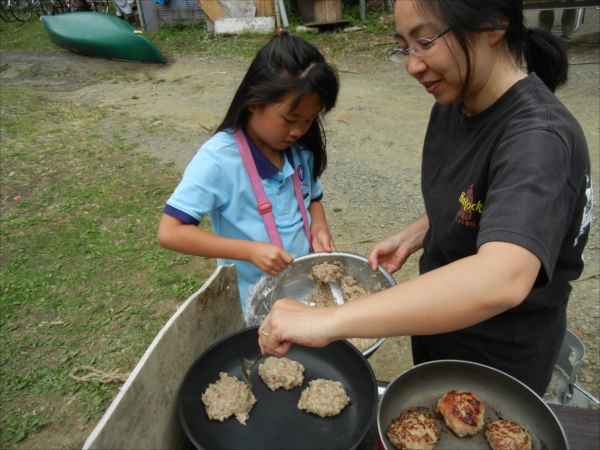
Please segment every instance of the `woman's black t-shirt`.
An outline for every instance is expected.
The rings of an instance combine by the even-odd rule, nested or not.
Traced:
[[[474,326],[456,332],[419,338],[433,359],[460,359],[486,364],[515,376],[538,392],[543,393],[550,379],[566,327],[566,307],[570,291],[569,281],[578,278],[583,268],[582,254],[590,228],[592,197],[589,154],[583,131],[574,117],[536,75],[532,74],[517,83],[485,111],[470,117],[461,117],[459,104],[433,107],[425,140],[422,170],[422,190],[430,226],[424,241],[424,251],[420,261],[420,272],[424,273],[476,253],[479,246],[487,242],[500,241],[517,244],[533,252],[543,262],[534,288],[521,305]]]

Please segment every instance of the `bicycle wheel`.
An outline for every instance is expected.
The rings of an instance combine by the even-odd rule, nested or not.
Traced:
[[[35,14],[39,17],[43,16],[45,14],[42,7],[42,1],[44,0],[29,0],[30,4],[30,7]]]
[[[61,12],[60,11],[57,4],[54,0],[40,0],[40,6],[44,15],[53,15],[58,14]]]
[[[0,0],[0,19],[4,20],[6,22],[10,23],[15,21],[16,20],[12,14],[10,13],[7,0]]]
[[[22,22],[26,22],[30,19],[32,14],[31,9],[29,4],[29,0],[14,0],[9,3],[9,9],[10,13],[14,16],[16,20]]]

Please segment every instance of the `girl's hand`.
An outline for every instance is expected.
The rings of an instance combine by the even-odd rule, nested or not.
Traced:
[[[261,242],[254,242],[249,261],[257,267],[269,275],[276,276],[293,262],[292,256],[280,247],[269,243]]]
[[[333,239],[328,230],[329,229],[320,229],[312,235],[312,246],[314,252],[332,252],[336,250]]]
[[[424,214],[422,217],[413,222],[397,233],[381,241],[374,246],[368,258],[373,270],[376,270],[378,265],[383,266],[388,272],[393,273],[401,268],[410,255],[423,247],[423,239],[429,227],[428,217]]]
[[[259,328],[259,343],[262,354],[268,353],[280,357],[286,354],[292,343],[313,347],[321,347],[325,346],[334,340],[327,332],[329,328],[326,324],[330,323],[334,307],[319,308],[309,306],[294,300],[283,299],[276,302]]]

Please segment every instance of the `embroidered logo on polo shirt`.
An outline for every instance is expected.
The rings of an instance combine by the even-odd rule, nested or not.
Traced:
[[[480,201],[474,202],[473,183],[466,192],[462,192],[458,200],[461,205],[461,207],[455,219],[455,221],[462,225],[471,227],[475,227],[476,223],[473,219],[473,211],[477,211],[480,215],[482,213],[483,205]]]
[[[297,171],[299,178],[301,182],[304,181],[304,169],[302,165],[298,165]]]

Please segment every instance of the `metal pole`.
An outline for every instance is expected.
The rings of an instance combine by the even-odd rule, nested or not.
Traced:
[[[366,0],[360,0],[359,5],[360,3],[360,17],[361,21],[365,21],[366,19],[366,15],[365,11],[366,7],[365,6]]]

